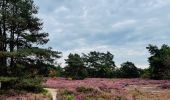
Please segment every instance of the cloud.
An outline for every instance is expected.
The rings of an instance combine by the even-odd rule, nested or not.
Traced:
[[[124,20],[126,21],[118,22],[112,25],[112,28],[116,28],[129,27],[127,26],[132,25],[136,23],[136,21],[134,20]]]
[[[43,20],[44,24],[44,31],[50,32],[50,42],[46,45],[52,47],[56,50],[59,50],[63,52],[63,58],[58,61],[64,64],[64,60],[68,54],[72,52],[81,54],[83,52],[87,53],[95,50],[104,52],[111,51],[115,56],[115,61],[118,67],[122,62],[129,61],[133,61],[137,66],[145,68],[149,66],[147,60],[149,54],[145,47],[149,44],[155,44],[160,46],[162,44],[170,44],[170,27],[169,29],[170,23],[170,0],[45,0],[41,1],[39,0],[35,0],[35,3],[40,7],[38,16]]]
[[[67,12],[70,10],[68,8],[64,6],[60,6],[59,8],[55,9],[54,13]]]

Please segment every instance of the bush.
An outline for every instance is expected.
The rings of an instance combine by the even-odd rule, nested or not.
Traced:
[[[170,83],[166,83],[162,84],[159,86],[157,87],[160,87],[162,89],[170,89]]]
[[[121,63],[120,73],[122,78],[139,78],[140,74],[139,70],[137,68],[134,64],[134,63],[128,61],[126,62],[122,64]]]
[[[76,90],[78,92],[85,93],[89,93],[96,92],[98,91],[92,88],[81,87],[77,87]]]
[[[66,100],[76,100],[73,98],[75,97],[71,95],[67,95],[66,98]]]
[[[61,94],[62,95],[74,95],[74,92],[66,89],[64,89]]]
[[[18,79],[14,77],[0,77],[1,86],[1,90],[6,90],[14,88],[14,85],[17,83]]]
[[[34,92],[38,93],[39,92],[43,92],[43,88],[41,84],[42,80],[43,79],[37,78],[32,79],[34,78],[30,79],[23,79],[19,82],[16,84],[15,88],[21,90],[30,92]]]
[[[0,93],[3,94],[1,93],[5,93],[5,91],[15,90],[16,91],[21,91],[19,92],[23,91],[32,92],[36,93],[43,92],[43,88],[41,84],[42,80],[41,78],[24,78],[26,79],[22,78],[14,78],[6,77],[2,77],[0,78],[1,86],[1,91],[4,91]]]

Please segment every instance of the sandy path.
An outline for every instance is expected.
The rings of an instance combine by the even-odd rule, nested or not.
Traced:
[[[50,88],[44,88],[49,91],[49,92],[52,96],[52,100],[57,100],[57,97],[56,99],[57,95],[57,91],[59,90]]]

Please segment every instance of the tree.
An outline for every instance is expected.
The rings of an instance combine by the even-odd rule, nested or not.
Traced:
[[[136,78],[140,76],[140,74],[136,66],[131,62],[127,62],[129,61],[126,62],[122,64],[121,63],[121,68],[120,69],[121,75],[119,75],[123,78]]]
[[[42,67],[46,67],[54,64],[54,60],[59,57],[60,52],[52,51],[51,47],[46,49],[44,48],[40,48],[40,45],[44,45],[45,44],[49,41],[48,37],[48,33],[42,32],[42,25],[43,25],[39,18],[35,15],[38,13],[37,6],[35,6],[33,0],[1,0],[0,3],[0,66],[1,70],[0,75],[8,75],[19,76],[32,74],[32,72],[36,73],[37,74],[41,73],[40,70]]]
[[[65,68],[65,73],[67,77],[70,77],[74,79],[85,79],[83,78],[87,77],[87,72],[85,67],[84,64],[83,59],[79,56],[81,55],[75,54],[69,54],[68,59],[66,59],[67,66]]]
[[[111,76],[113,71],[114,71],[115,65],[115,64],[113,60],[114,56],[109,52],[105,53],[102,53],[94,51],[92,52],[91,52],[88,54],[83,54],[83,58],[85,65],[88,69],[89,75],[92,77],[113,77]]]
[[[151,55],[152,56],[148,58],[150,64],[151,78],[156,79],[170,79],[170,48],[169,46],[164,44],[165,45],[162,45],[160,49],[156,46],[152,45],[149,45],[147,48],[149,51]]]

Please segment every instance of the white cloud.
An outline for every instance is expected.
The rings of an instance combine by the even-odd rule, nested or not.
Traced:
[[[55,13],[59,13],[66,12],[70,11],[70,9],[64,6],[59,6],[61,7],[56,8],[54,12]]]
[[[136,20],[126,20],[124,21],[118,22],[113,24],[112,27],[113,28],[118,29],[126,27],[128,27],[135,24],[136,22]]]

